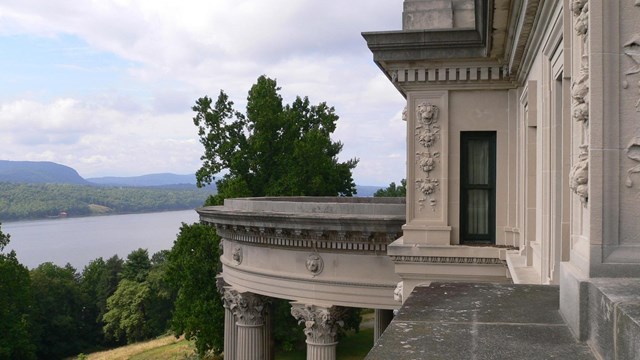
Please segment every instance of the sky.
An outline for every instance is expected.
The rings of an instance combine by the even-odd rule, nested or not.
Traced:
[[[152,173],[193,174],[200,166],[203,149],[192,121],[194,100],[205,95],[216,97],[222,88],[234,102],[238,110],[244,111],[248,90],[261,74],[277,79],[284,101],[289,104],[297,95],[308,96],[312,104],[327,102],[340,117],[333,139],[345,144],[339,159],[359,158],[360,162],[353,172],[356,183],[362,185],[386,185],[405,177],[405,124],[400,117],[405,101],[372,60],[372,56],[360,32],[401,30],[402,0],[82,0],[2,0],[0,6],[0,160],[55,161],[74,168],[85,178],[104,176],[134,176]]]

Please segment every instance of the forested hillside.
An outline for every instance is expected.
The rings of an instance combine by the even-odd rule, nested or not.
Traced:
[[[84,216],[96,214],[115,214],[189,209],[201,206],[206,198],[211,194],[211,190],[205,189],[181,188],[163,188],[106,187],[65,184],[26,184],[0,183],[0,221],[44,218],[57,216],[64,211],[69,216]]]
[[[55,183],[78,184],[90,184],[85,180],[73,168],[63,165],[51,162],[14,161],[0,160],[0,182],[21,183]]]

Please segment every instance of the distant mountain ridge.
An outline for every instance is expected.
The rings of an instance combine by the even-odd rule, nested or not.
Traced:
[[[40,183],[63,184],[88,185],[90,183],[80,176],[77,171],[70,167],[52,162],[44,161],[32,162],[34,161],[18,161],[0,160],[0,182],[17,183]]]
[[[117,177],[113,176],[88,178],[81,177],[76,170],[70,167],[52,162],[42,161],[16,161],[0,160],[0,182],[35,184],[41,184],[46,183],[55,184],[91,185],[129,187],[156,187],[179,188],[195,188],[196,180],[195,174],[185,174],[161,173],[127,177]],[[356,185],[357,192],[356,196],[363,197],[371,197],[376,190],[384,187],[376,186]],[[205,188],[215,191],[216,187],[214,183]]]

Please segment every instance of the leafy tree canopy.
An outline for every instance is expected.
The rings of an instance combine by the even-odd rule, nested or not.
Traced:
[[[308,98],[297,97],[292,104],[284,105],[276,81],[262,75],[248,92],[246,114],[236,111],[227,96],[222,90],[215,102],[206,96],[197,100],[192,109],[197,113],[193,120],[199,131],[200,141],[204,145],[203,166],[195,173],[199,187],[209,184],[214,180],[214,175],[225,169],[229,172],[217,181],[218,195],[209,203],[221,203],[224,198],[247,196],[331,196],[340,195],[349,196],[356,193],[351,171],[357,164],[357,159],[340,162],[337,157],[342,149],[342,143],[332,141],[330,136],[335,130],[338,118],[334,109],[323,102],[317,105],[311,105]]]
[[[174,305],[175,309],[171,325],[177,335],[185,334],[186,338],[194,340],[198,354],[203,357],[209,350],[218,353],[223,350],[224,322],[224,311],[222,301],[215,285],[215,277],[219,271],[218,267],[220,254],[219,245],[220,239],[211,226],[196,223],[191,225],[183,224],[172,249],[167,258],[166,280],[177,292],[177,297]]]
[[[151,296],[150,286],[145,282],[139,282],[124,278],[120,282],[114,294],[107,300],[107,306],[108,312],[103,316],[104,324],[104,331],[105,335],[110,336],[116,339],[125,339],[130,343],[146,339],[151,336],[151,331],[148,325],[146,312],[146,307]]]
[[[122,278],[133,281],[141,282],[145,281],[148,275],[151,268],[151,261],[149,257],[148,252],[146,249],[139,248],[139,249],[133,251],[127,256],[127,260],[124,264],[122,271]]]
[[[4,234],[0,227],[0,335],[0,359],[35,359],[35,347],[32,342],[30,331],[29,313],[31,304],[31,297],[29,272],[25,266],[19,263],[16,257],[16,253],[12,251],[8,254],[1,253],[9,243],[10,238],[9,234]]]
[[[79,276],[74,268],[67,264],[64,268],[49,262],[40,265],[30,272],[33,296],[35,300],[33,312],[33,333],[36,340],[38,357],[47,359],[60,358],[77,353],[85,348],[87,344],[86,338],[87,334],[86,327],[83,321],[83,311],[85,307],[79,282]]]
[[[374,193],[374,197],[406,197],[406,179],[401,179],[401,185],[399,186],[396,185],[395,182],[391,182],[387,188],[378,190]]]

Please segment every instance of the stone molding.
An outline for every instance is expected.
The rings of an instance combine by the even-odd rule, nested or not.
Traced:
[[[335,306],[329,307],[325,307],[296,303],[292,303],[291,313],[298,322],[305,325],[304,333],[306,334],[308,344],[324,344],[329,345],[337,343],[337,337],[338,329],[344,325],[342,318],[345,312],[345,308]]]
[[[315,249],[325,251],[371,253],[386,253],[387,245],[401,236],[401,232],[384,233],[380,232],[352,231],[319,231],[314,229],[308,230],[245,226],[230,226],[222,224],[216,224],[216,231],[223,239],[256,246]],[[241,256],[239,261],[234,258],[237,263],[241,263]]]
[[[512,80],[509,74],[507,67],[498,65],[483,65],[473,66],[459,65],[461,66],[438,67],[402,68],[390,70],[391,79],[393,83],[428,83],[432,84],[439,83],[467,83],[485,81],[492,81],[490,82],[502,81],[511,82]]]
[[[506,265],[506,261],[495,258],[462,257],[427,256],[396,256],[392,255],[390,257],[394,263],[415,263],[446,264],[461,264],[484,265]]]

